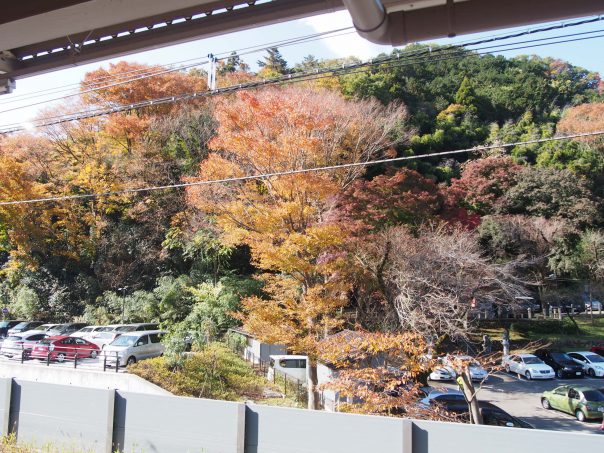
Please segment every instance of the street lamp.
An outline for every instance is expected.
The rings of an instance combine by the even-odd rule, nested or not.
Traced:
[[[128,288],[128,286],[124,286],[117,289],[118,292],[122,291],[122,301],[121,320],[122,325],[124,322],[125,302],[125,293]]]

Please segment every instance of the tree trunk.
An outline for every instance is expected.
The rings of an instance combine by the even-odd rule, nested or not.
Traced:
[[[318,381],[317,366],[316,362],[312,363],[309,359],[307,362],[307,378],[308,400],[308,409],[312,410],[316,410],[320,409],[320,396],[317,390]]]
[[[480,425],[484,424],[481,412],[479,406],[474,386],[471,377],[469,367],[465,367],[461,376],[463,383],[463,392],[468,403],[471,419],[471,423]]]

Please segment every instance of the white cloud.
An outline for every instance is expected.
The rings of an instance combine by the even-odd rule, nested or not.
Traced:
[[[322,42],[336,57],[356,56],[362,59],[367,59],[376,55],[381,52],[390,52],[393,48],[389,46],[376,45],[358,36],[352,29],[352,33],[341,36],[325,38]],[[303,23],[319,33],[353,26],[352,20],[346,10],[302,19]]]

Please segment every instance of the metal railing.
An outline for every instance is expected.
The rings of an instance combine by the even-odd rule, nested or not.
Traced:
[[[0,357],[13,363],[44,365],[48,367],[52,366],[69,367],[76,369],[86,369],[100,371],[104,372],[110,370],[116,373],[120,371],[121,362],[118,351],[106,352],[101,349],[85,348],[79,348],[75,351],[68,348],[55,347],[54,349],[50,349],[44,353],[40,351],[34,351],[35,345],[28,347],[21,345],[10,346],[2,345],[0,348]]]

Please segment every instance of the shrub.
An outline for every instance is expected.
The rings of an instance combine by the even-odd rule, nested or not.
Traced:
[[[176,395],[227,400],[239,400],[243,398],[257,397],[262,391],[264,380],[255,374],[249,364],[231,351],[223,343],[208,343],[200,351],[186,354],[178,365],[173,365],[170,361],[163,357],[142,361],[127,368],[130,372],[152,382]]]
[[[511,323],[510,330],[522,334],[566,334],[571,335],[580,333],[579,329],[574,324],[558,320],[533,320],[531,321]]]

